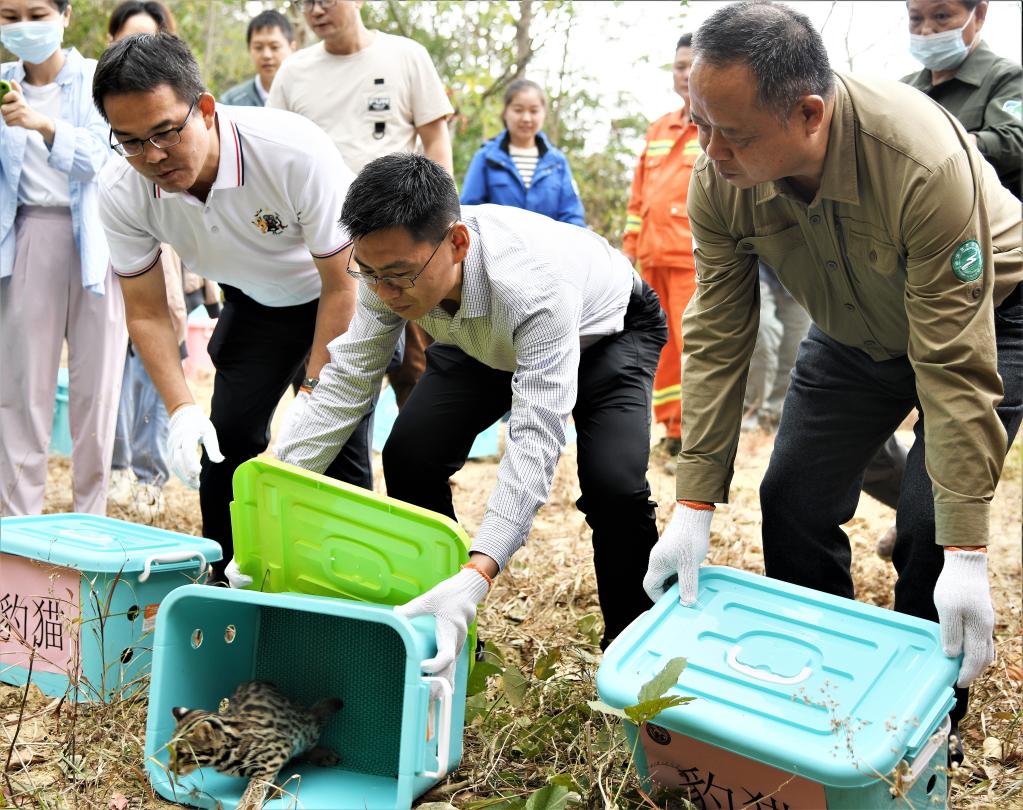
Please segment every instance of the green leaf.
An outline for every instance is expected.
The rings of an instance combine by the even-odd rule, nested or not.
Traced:
[[[573,776],[569,773],[563,772],[552,777],[548,780],[548,784],[555,785],[561,785],[571,792],[582,794],[583,790]]]
[[[562,656],[562,652],[560,648],[555,648],[538,658],[534,666],[534,675],[540,680],[546,680],[554,674],[556,663],[560,661]]]
[[[505,668],[502,678],[505,694],[510,704],[514,707],[520,707],[524,701],[525,696],[528,684],[527,680],[521,670],[514,666],[510,665]]]
[[[525,803],[525,810],[563,810],[573,795],[567,788],[559,784],[550,784],[530,795]]]
[[[658,674],[640,688],[638,696],[638,703],[643,703],[661,697],[675,687],[682,672],[686,668],[687,661],[682,656],[669,660]]]
[[[663,711],[690,702],[694,698],[677,696],[664,696],[641,702],[632,706],[626,707],[624,711],[629,720],[638,725],[652,720]]]
[[[482,659],[479,663],[490,663],[502,668],[505,666],[505,660],[501,651],[492,641],[485,641]]]
[[[485,660],[478,662],[469,675],[467,683],[467,698],[481,693],[486,689],[488,678],[494,675],[498,675],[502,673],[502,668],[496,664]]]
[[[624,711],[598,700],[591,700],[586,703],[593,711],[614,716],[624,720],[628,718]]]
[[[579,633],[591,644],[598,645],[601,637],[600,622],[600,617],[595,614],[587,614],[577,621],[576,627]]]

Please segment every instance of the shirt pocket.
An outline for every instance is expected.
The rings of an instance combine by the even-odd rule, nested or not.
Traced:
[[[845,256],[848,269],[854,280],[870,281],[880,278],[892,280],[905,275],[905,262],[898,248],[889,241],[886,234],[882,234],[861,223],[846,223],[841,223],[844,240]]]
[[[813,258],[802,231],[801,227],[797,224],[772,235],[743,237],[737,241],[736,250],[737,255],[753,255],[775,270],[781,281],[786,275],[807,277],[807,268],[813,264]]]

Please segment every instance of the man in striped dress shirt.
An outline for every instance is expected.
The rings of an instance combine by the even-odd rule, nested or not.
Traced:
[[[280,437],[275,451],[280,459],[319,472],[327,466],[368,408],[406,320],[417,321],[436,341],[427,351],[427,368],[399,416],[382,455],[388,495],[455,517],[448,478],[463,466],[474,436],[510,409],[507,443],[497,482],[470,553],[468,568],[401,608],[408,616],[433,613],[437,618],[438,656],[423,664],[426,671],[445,672],[464,643],[466,629],[491,582],[526,539],[536,512],[546,501],[571,414],[577,427],[579,475],[582,495],[577,504],[593,530],[594,559],[606,644],[650,604],[640,585],[657,530],[646,476],[653,377],[667,330],[656,294],[635,275],[626,258],[595,233],[520,209],[490,205],[460,207],[455,184],[443,168],[421,155],[394,153],[369,163],[352,184],[340,220],[354,239],[353,254],[362,281],[355,315],[348,331],[329,345],[330,357],[301,421]]]

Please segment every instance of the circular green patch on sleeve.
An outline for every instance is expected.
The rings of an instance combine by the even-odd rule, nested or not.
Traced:
[[[953,273],[961,282],[972,282],[977,280],[983,272],[983,254],[979,243],[975,240],[968,240],[959,245],[951,257],[951,264]]]

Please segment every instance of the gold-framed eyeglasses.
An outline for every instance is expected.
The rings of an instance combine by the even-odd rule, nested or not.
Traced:
[[[145,139],[132,139],[124,141],[119,141],[114,138],[112,129],[110,130],[109,137],[110,146],[119,154],[125,157],[135,157],[143,154],[147,142],[159,149],[164,150],[181,143],[181,132],[187,125],[200,97],[197,97],[192,103],[184,120],[181,125],[155,134]]]
[[[449,225],[424,264],[418,272],[408,275],[377,276],[371,273],[366,273],[347,267],[348,274],[375,289],[381,283],[395,290],[403,290],[412,289],[415,285],[415,281],[423,274],[456,223],[457,219]],[[354,256],[354,243],[352,252]]]

